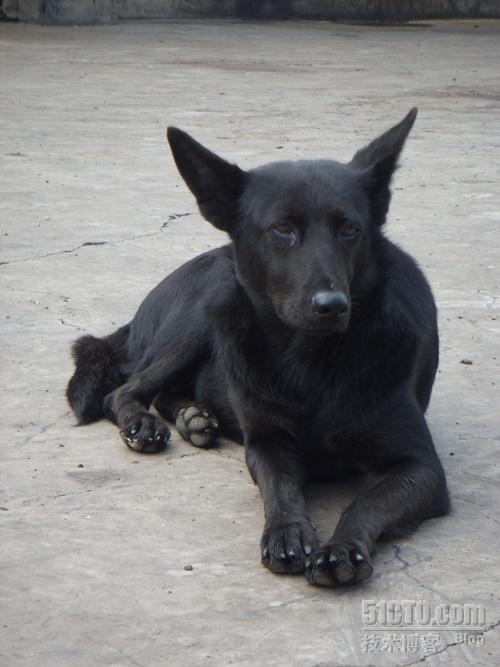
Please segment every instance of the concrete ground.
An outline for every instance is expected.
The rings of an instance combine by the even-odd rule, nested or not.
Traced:
[[[2,25],[1,30],[1,312],[2,497],[0,664],[43,667],[202,665],[321,665],[498,664],[499,642],[499,369],[500,117],[499,100],[500,22],[475,21],[376,28],[319,23],[157,22],[77,29]],[[63,394],[72,369],[69,344],[80,333],[104,334],[130,319],[142,298],[161,278],[188,259],[225,239],[201,219],[173,164],[163,137],[167,124],[177,124],[245,168],[271,160],[303,156],[348,159],[356,149],[402,117],[413,104],[421,109],[397,176],[388,234],[416,256],[432,282],[440,309],[442,360],[428,419],[449,479],[454,511],[448,518],[428,522],[410,538],[380,546],[375,575],[364,587],[338,591],[311,588],[302,577],[276,576],[260,567],[258,545],[263,522],[260,498],[246,471],[241,448],[227,441],[211,452],[192,449],[175,436],[167,453],[145,457],[127,450],[109,422],[76,428]],[[362,600],[425,600],[431,603],[478,603],[486,608],[485,646],[475,646],[449,630],[422,641],[419,650],[384,639],[375,649],[363,642]],[[325,539],[355,489],[350,485],[310,489],[312,513]]]

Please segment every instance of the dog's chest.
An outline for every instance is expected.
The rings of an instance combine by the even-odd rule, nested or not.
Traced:
[[[334,434],[345,429],[350,418],[347,407],[357,391],[359,400],[361,398],[354,375],[350,372],[350,366],[342,356],[342,350],[337,348],[324,350],[306,346],[282,355],[274,366],[274,377],[278,390],[283,398],[296,407],[297,430],[306,430],[318,439],[329,441]]]

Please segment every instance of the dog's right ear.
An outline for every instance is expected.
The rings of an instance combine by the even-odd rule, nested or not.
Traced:
[[[408,135],[415,121],[417,114],[417,108],[412,108],[402,121],[393,127],[356,153],[350,164],[359,171],[363,173],[366,180],[371,202],[372,213],[375,224],[379,226],[384,224],[391,197],[390,184],[393,174],[397,166],[397,162]]]
[[[227,232],[231,231],[238,214],[238,200],[244,189],[246,174],[237,166],[229,163],[207,149],[185,132],[175,127],[168,127],[167,136],[177,168],[191,191],[196,198],[200,211],[204,217],[216,227]]]

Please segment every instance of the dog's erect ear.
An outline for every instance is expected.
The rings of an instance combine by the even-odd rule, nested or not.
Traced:
[[[374,222],[379,226],[384,223],[390,200],[390,191],[389,187],[392,176],[397,166],[397,161],[406,139],[414,123],[417,113],[417,108],[413,108],[402,121],[360,150],[355,154],[350,164],[356,169],[363,172],[369,190]]]
[[[202,215],[217,228],[230,232],[233,225],[236,221],[239,198],[243,190],[245,182],[245,172],[235,165],[229,163],[207,149],[182,130],[170,126],[167,130],[167,136],[177,168],[196,199]]]

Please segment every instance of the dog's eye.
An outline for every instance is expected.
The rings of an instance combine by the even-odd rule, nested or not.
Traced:
[[[348,223],[342,227],[341,232],[342,236],[349,238],[351,238],[355,236],[359,233],[359,227],[351,223]]]
[[[295,242],[296,236],[295,232],[291,225],[283,223],[272,227],[273,233],[279,237],[288,241],[292,247]]]
[[[277,225],[272,228],[274,232],[280,235],[287,236],[294,233],[292,228],[290,225],[286,224],[281,224]]]

